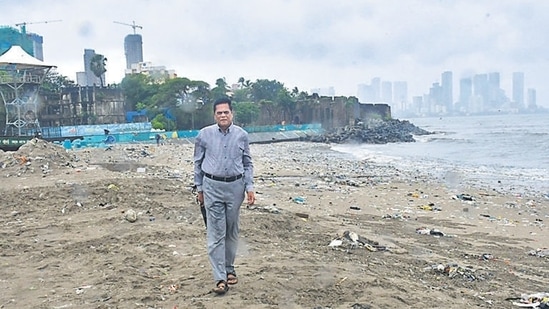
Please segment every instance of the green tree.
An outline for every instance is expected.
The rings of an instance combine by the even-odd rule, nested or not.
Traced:
[[[258,105],[253,102],[235,102],[234,104],[235,118],[235,122],[243,126],[246,126],[252,124],[259,114],[260,111]]]
[[[241,89],[249,88],[251,87],[253,83],[249,80],[244,79],[244,77],[240,77],[238,81],[239,86],[240,84]]]
[[[103,75],[107,70],[106,68],[106,64],[107,58],[100,54],[96,54],[91,58],[90,63],[90,69],[94,74],[94,75],[100,79],[100,84],[102,88],[104,86]]]
[[[189,91],[191,82],[188,78],[174,78],[165,81],[159,85],[158,90],[151,99],[151,103],[155,106],[159,108],[173,108],[181,104],[182,97],[186,96]]]
[[[238,81],[239,87],[239,89],[234,90],[233,97],[233,101],[238,102],[248,102],[252,100],[253,99],[252,90],[251,88],[253,84],[250,80],[246,80],[242,77],[240,77]]]
[[[157,114],[151,121],[152,128],[157,129],[163,130],[170,131],[176,130],[176,122],[167,118],[162,114]]]
[[[263,100],[271,101],[276,102],[279,92],[284,89],[284,84],[281,83],[275,80],[258,79],[256,82],[251,85],[253,99],[255,102],[259,102]]]
[[[204,112],[204,108],[211,100],[211,93],[209,84],[202,81],[194,81],[183,77],[163,80],[162,82],[156,81],[147,75],[141,74],[133,74],[125,77],[119,86],[122,90],[129,110],[147,110],[147,115],[149,119],[154,119],[159,115],[163,115],[164,118],[159,118],[155,121],[157,126],[162,122],[164,127],[169,126],[166,121],[172,121],[176,124],[176,129],[188,129],[205,125],[210,124],[212,119],[211,112],[207,114]],[[183,110],[182,102],[190,98],[196,102],[196,110],[191,113]],[[166,114],[172,115],[174,119],[167,119]]]
[[[218,78],[216,81],[216,87],[214,87],[211,91],[211,99],[212,97],[214,101],[215,99],[223,97],[228,96],[229,88],[227,83],[224,78]]]
[[[232,102],[249,102],[252,98],[251,92],[250,89],[245,88],[243,89],[236,89],[233,94],[232,100],[234,101]]]
[[[151,114],[154,113],[155,117],[161,114],[164,115],[163,121],[165,122],[165,127],[172,129],[172,121],[173,123],[173,129],[181,128],[186,126],[185,121],[186,116],[181,109],[189,91],[191,82],[188,78],[172,78],[174,79],[169,79],[160,84],[156,93],[151,99],[151,104],[148,108]]]
[[[127,110],[141,110],[152,104],[151,103],[151,99],[158,91],[159,85],[154,83],[152,79],[148,76],[143,74],[132,74],[124,77],[120,84],[120,88],[121,88],[124,95],[127,106]]]
[[[211,93],[209,84],[205,82],[201,81],[192,81],[190,87],[189,91],[189,95],[195,100],[195,105],[196,109],[192,113],[191,125],[190,129],[195,129],[200,128],[212,123],[212,109],[213,101]]]
[[[41,94],[45,95],[56,94],[61,93],[62,88],[69,87],[73,87],[76,85],[74,81],[71,80],[67,77],[60,74],[54,70],[50,70],[44,77],[44,79],[41,85],[40,90]]]
[[[202,103],[206,103],[210,101],[211,99],[211,95],[210,86],[208,83],[201,81],[191,81],[190,85],[189,86],[188,94],[189,94],[198,101],[202,101]]]

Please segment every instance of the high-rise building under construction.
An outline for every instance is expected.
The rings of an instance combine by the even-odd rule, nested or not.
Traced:
[[[43,40],[41,36],[31,33],[21,32],[15,28],[7,26],[0,26],[0,55],[4,53],[12,47],[10,46],[16,45],[21,46],[21,48],[30,55],[38,59],[43,60],[42,44]]]
[[[125,53],[126,61],[126,69],[131,69],[131,64],[137,64],[143,62],[142,36],[139,34],[130,34],[125,37],[124,44]]]

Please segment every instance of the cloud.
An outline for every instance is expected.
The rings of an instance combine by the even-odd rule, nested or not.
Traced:
[[[83,70],[83,49],[91,48],[107,57],[107,81],[118,82],[122,79],[125,66],[123,39],[133,28],[113,22],[136,23],[144,28],[135,30],[143,36],[144,60],[173,69],[181,76],[213,83],[220,77],[225,77],[230,84],[242,76],[252,80],[260,78],[277,79],[289,87],[308,91],[312,88],[334,86],[338,95],[356,95],[357,84],[368,83],[375,76],[389,81],[402,80],[409,82],[409,95],[422,95],[447,70],[454,71],[455,90],[461,76],[498,71],[509,96],[512,71],[524,71],[526,78],[526,87],[538,89],[538,103],[549,105],[549,87],[544,84],[548,70],[549,38],[544,32],[549,26],[545,11],[549,12],[549,2],[532,0],[517,1],[435,0],[382,1],[368,0],[341,1],[289,0],[223,0],[177,1],[118,0],[115,6],[108,0],[86,1],[53,1],[45,5],[39,0],[22,1],[2,1],[5,22],[12,25],[16,23],[60,19],[64,21],[50,24],[28,24],[28,30],[44,36],[44,58],[57,64],[62,74],[75,79],[75,72]]]

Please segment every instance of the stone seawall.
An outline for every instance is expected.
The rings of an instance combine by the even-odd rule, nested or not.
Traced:
[[[291,131],[264,132],[249,133],[249,138],[250,144],[261,144],[292,141],[305,140],[310,138],[321,134],[320,130],[293,130]],[[194,143],[194,138],[178,138],[183,143]]]

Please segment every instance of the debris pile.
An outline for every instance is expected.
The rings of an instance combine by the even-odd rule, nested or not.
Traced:
[[[0,168],[9,170],[11,174],[20,175],[26,173],[39,173],[46,174],[50,173],[52,169],[59,168],[74,168],[79,159],[74,153],[68,152],[64,147],[38,138],[34,138],[23,145],[15,152],[4,152],[0,153]]]
[[[487,279],[485,275],[479,273],[474,269],[470,266],[462,266],[455,263],[449,263],[445,265],[441,264],[431,266],[426,268],[426,270],[431,270],[438,274],[442,274],[452,279],[456,278],[460,278],[464,279],[468,281],[485,280]]]
[[[358,248],[364,248],[368,250],[373,252],[378,251],[388,251],[388,247],[380,245],[377,241],[373,241],[363,237],[359,236],[356,232],[346,231],[342,234],[344,235],[339,236],[332,240],[328,246],[333,249],[342,250],[346,250]]]

